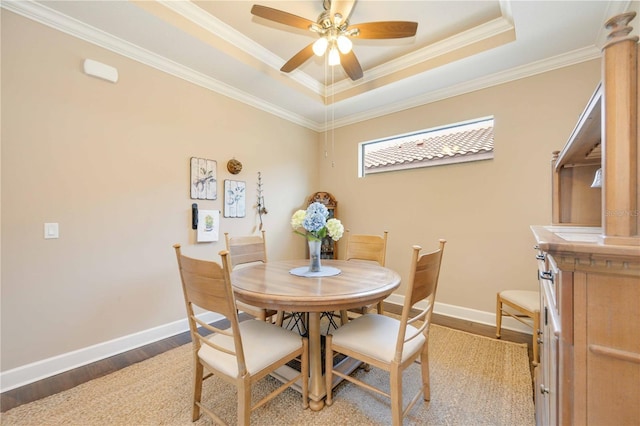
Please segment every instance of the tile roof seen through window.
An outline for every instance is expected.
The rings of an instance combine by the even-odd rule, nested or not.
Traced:
[[[382,148],[377,149],[375,142],[366,148],[364,162],[366,173],[370,173],[407,168],[424,167],[431,165],[469,161],[492,158],[494,141],[493,119],[469,125],[456,126],[436,131],[428,131],[412,137],[398,139],[394,145],[388,145],[392,141],[387,141]]]

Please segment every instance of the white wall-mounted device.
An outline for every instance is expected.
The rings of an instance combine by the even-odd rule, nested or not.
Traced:
[[[84,62],[84,72],[88,75],[96,77],[115,83],[118,81],[118,72],[116,68],[87,58]]]
[[[57,223],[45,223],[44,226],[44,238],[47,239],[54,239],[59,238],[59,224]]]

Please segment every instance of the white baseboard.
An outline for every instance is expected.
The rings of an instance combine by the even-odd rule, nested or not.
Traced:
[[[491,326],[495,327],[496,323],[496,316],[495,312],[488,312],[452,305],[436,302],[434,306],[434,313],[458,319],[467,320],[472,322]],[[526,326],[513,318],[507,317],[503,317],[502,322],[502,328],[520,332],[532,335],[532,328]],[[396,304],[402,306],[404,303],[404,295],[391,294],[385,301],[389,303]],[[420,307],[420,303],[416,305]]]
[[[0,373],[0,392],[5,392],[63,372],[107,358],[183,332],[188,330],[188,320],[184,319],[81,349],[5,371]],[[495,326],[495,312],[488,312],[435,302],[434,313],[487,325]],[[509,317],[503,319],[503,328],[525,333],[532,334],[532,329]],[[403,306],[405,296],[393,294],[386,299],[387,302]],[[200,317],[208,323],[218,321],[222,317],[210,314]]]
[[[179,334],[188,330],[188,323],[186,319],[181,320],[101,343],[46,359],[5,371],[0,372],[0,392],[5,392],[52,376],[94,362]],[[207,313],[199,316],[204,322],[211,323],[223,318],[215,314]]]

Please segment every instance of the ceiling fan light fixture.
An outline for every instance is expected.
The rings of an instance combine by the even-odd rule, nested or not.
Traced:
[[[315,55],[318,56],[323,56],[326,51],[328,45],[328,41],[326,37],[321,37],[315,42],[314,43],[312,48]]]
[[[406,21],[391,21],[367,22],[350,25],[350,15],[357,0],[322,0],[324,10],[318,17],[315,22],[284,11],[265,6],[255,4],[251,9],[251,14],[270,21],[299,29],[308,30],[318,35],[319,39],[305,47],[293,56],[279,69],[283,72],[288,73],[296,69],[315,55],[320,56],[327,55],[327,62],[329,66],[341,65],[350,79],[355,81],[363,77],[362,67],[353,50],[353,44],[351,38],[356,37],[363,39],[389,39],[415,37],[418,23]]]
[[[337,46],[341,53],[346,54],[350,52],[352,48],[352,43],[350,39],[344,35],[340,35],[337,39]]]
[[[331,66],[339,65],[340,63],[340,57],[338,49],[334,44],[330,49],[329,51],[328,58],[328,64]]]

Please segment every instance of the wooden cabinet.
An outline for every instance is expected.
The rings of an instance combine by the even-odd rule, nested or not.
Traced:
[[[638,125],[638,67],[637,62],[638,36],[628,36],[632,29],[628,24],[636,16],[634,11],[610,19],[605,25],[611,32],[603,49],[603,78],[584,111],[563,150],[554,153],[552,164],[553,200],[552,223],[560,225],[591,226],[603,227],[601,241],[605,243],[629,245],[638,244],[637,239],[640,223],[638,200],[640,196],[640,172],[638,165],[640,154],[637,142],[640,129]],[[597,169],[602,169],[603,189],[590,187]]]
[[[532,230],[541,252],[547,262],[556,263],[557,269],[551,268],[540,273],[541,300],[540,361],[536,375],[536,397],[538,424],[615,425],[637,424],[640,414],[640,312],[640,246],[607,245],[597,242],[601,228],[534,226]]]
[[[601,168],[601,135],[602,85],[600,84],[595,91],[581,116],[564,149],[553,153],[552,164],[553,189],[552,200],[552,223],[582,226],[601,226],[602,211],[601,188],[591,186],[597,170]]]
[[[315,202],[319,202],[325,205],[330,213],[328,219],[336,217],[337,205],[336,199],[329,192],[316,192],[309,197],[308,204],[309,205]],[[321,246],[321,259],[337,259],[338,249],[336,242],[327,235],[323,240]]]
[[[553,154],[553,205],[552,226],[531,226],[537,245],[538,274],[541,296],[540,363],[535,372],[535,396],[537,423],[541,425],[620,425],[637,424],[640,418],[640,253],[638,186],[638,129],[638,37],[630,37],[628,24],[636,13],[628,13],[613,18],[606,23],[612,34],[603,50],[603,83],[596,90],[564,149]],[[590,188],[595,172],[601,167],[603,176],[602,189]]]

